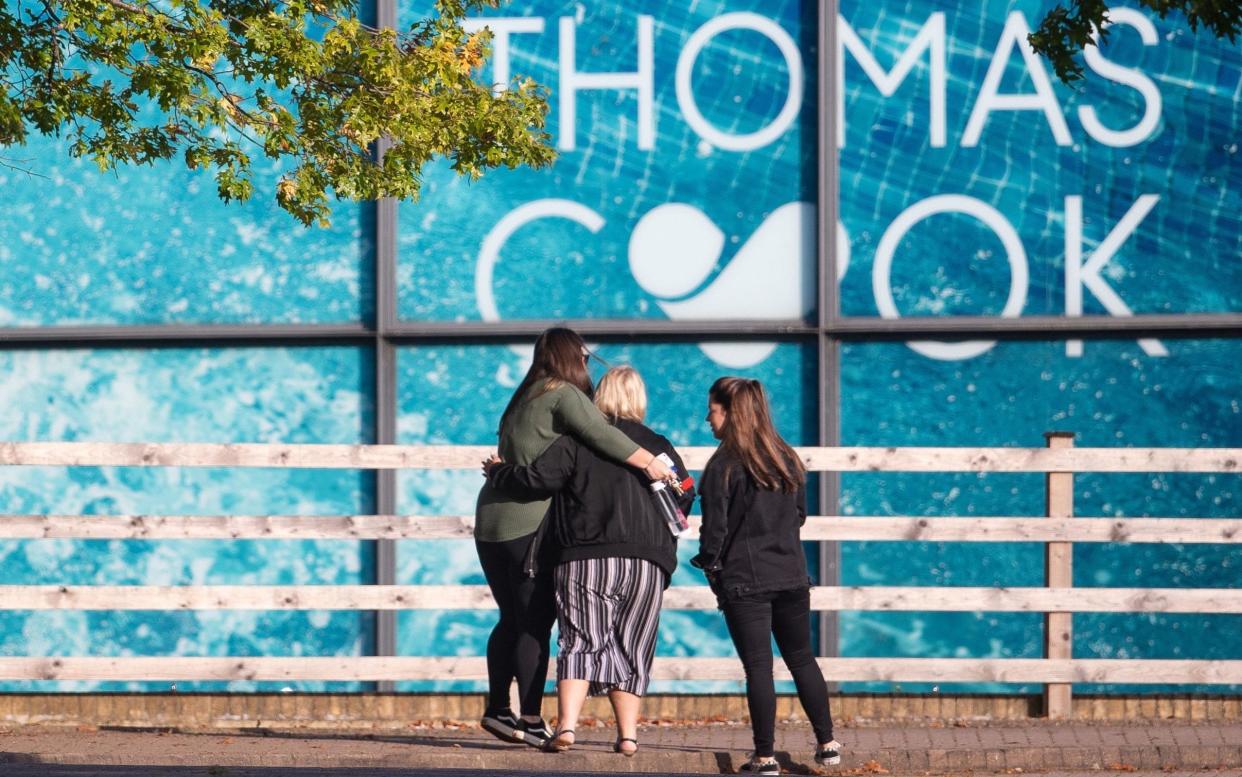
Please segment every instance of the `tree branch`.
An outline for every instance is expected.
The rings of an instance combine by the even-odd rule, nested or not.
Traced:
[[[167,14],[134,5],[123,0],[101,0],[104,4],[133,15],[140,15],[150,20],[158,22],[177,32],[188,35],[194,31]]]

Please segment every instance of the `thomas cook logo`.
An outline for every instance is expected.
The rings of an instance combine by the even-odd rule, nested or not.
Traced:
[[[693,206],[671,202],[649,210],[634,226],[628,242],[629,267],[636,282],[671,320],[803,320],[813,311],[814,279],[815,209],[810,203],[790,202],[774,210],[732,256],[725,256],[726,235],[708,216]],[[900,213],[882,232],[871,263],[872,292],[880,318],[901,318],[890,275],[901,242],[912,228],[930,218],[949,214],[972,219],[999,238],[1010,270],[1009,291],[999,318],[1019,318],[1027,301],[1029,271],[1027,255],[1017,229],[993,205],[967,195],[941,194],[917,201]],[[1082,316],[1084,299],[1089,292],[1113,316],[1131,316],[1132,311],[1101,273],[1160,200],[1157,194],[1141,194],[1101,240],[1086,235],[1083,196],[1066,195],[1063,220],[1066,317]],[[525,204],[502,218],[483,241],[477,264],[476,295],[483,320],[500,321],[493,293],[493,271],[505,242],[522,226],[544,218],[568,219],[596,234],[605,224],[603,217],[590,208],[568,200],[544,199]],[[761,363],[776,347],[770,343],[702,343],[699,347],[720,366],[743,369]],[[927,358],[950,361],[970,359],[988,352],[997,341],[908,341],[907,346]],[[841,223],[836,224],[836,281],[840,283],[850,264],[850,241]],[[1170,353],[1159,339],[1139,337],[1138,344],[1149,356],[1164,357]],[[1082,339],[1066,339],[1066,355],[1074,359],[1083,355]]]
[[[792,202],[775,209],[724,264],[726,234],[700,209],[681,203],[662,204],[648,212],[633,226],[628,245],[629,268],[637,284],[654,298],[661,311],[671,320],[802,319],[813,311],[815,292],[814,277],[815,213],[811,203]],[[542,199],[520,206],[501,219],[482,241],[474,283],[480,313],[484,321],[501,321],[494,294],[494,270],[506,241],[520,228],[539,219],[557,218],[570,220],[594,234],[604,227],[605,219],[589,207],[564,199]],[[702,343],[699,347],[711,360],[724,367],[743,369],[764,361],[777,346],[773,343]]]

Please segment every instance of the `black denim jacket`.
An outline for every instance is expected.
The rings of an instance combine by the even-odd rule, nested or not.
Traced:
[[[760,593],[810,587],[806,562],[799,535],[806,518],[806,494],[804,483],[793,493],[761,489],[738,459],[727,451],[718,450],[704,471],[699,489],[703,519],[699,554],[690,562],[705,570],[718,599],[728,600]]]

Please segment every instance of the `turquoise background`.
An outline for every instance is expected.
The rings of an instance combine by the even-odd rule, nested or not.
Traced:
[[[371,420],[370,355],[352,348],[0,351],[0,395],[6,398],[0,439],[21,441],[82,441],[368,443]],[[5,467],[0,470],[0,503],[4,514],[235,515],[287,514],[307,516],[374,512],[370,473],[326,470]],[[0,542],[0,584],[201,585],[360,584],[375,579],[370,553],[357,541],[159,541],[34,540]],[[214,611],[180,612],[0,611],[0,652],[6,655],[359,655],[372,651],[369,613]],[[168,683],[0,683],[3,690],[167,689]],[[178,689],[280,690],[285,683],[178,683]],[[328,687],[325,683],[300,683],[306,690]],[[351,690],[356,684],[338,683],[330,687]]]
[[[255,163],[256,195],[246,203],[225,204],[218,199],[213,179],[178,164],[123,168],[102,175],[92,160],[70,158],[67,141],[35,135],[26,147],[4,151],[6,160],[23,170],[0,167],[0,190],[5,193],[0,219],[0,326],[44,326],[81,324],[240,323],[336,323],[357,321],[373,314],[373,276],[359,206],[337,205],[330,228],[308,231],[275,205],[274,188],[283,168],[259,155]]]
[[[630,271],[627,246],[642,217],[671,202],[695,208],[722,232],[722,251],[687,298],[707,293],[774,210],[816,197],[815,3],[708,0],[687,4],[518,0],[491,14],[542,18],[545,31],[511,38],[512,71],[551,86],[549,131],[560,140],[558,24],[563,16],[577,24],[577,67],[584,72],[633,72],[638,14],[653,16],[654,149],[638,149],[635,90],[582,91],[577,98],[577,146],[546,171],[499,171],[470,184],[439,165],[425,171],[423,200],[398,210],[398,315],[408,322],[482,319],[475,283],[481,242],[508,212],[532,201],[557,197],[588,207],[604,221],[598,233],[556,219],[530,224],[503,245],[491,288],[501,319],[664,318],[667,314]],[[1144,47],[1133,29],[1118,28],[1102,53],[1154,81],[1164,105],[1154,134],[1130,148],[1110,148],[1086,136],[1077,109],[1091,104],[1110,128],[1131,126],[1143,112],[1137,91],[1091,74],[1078,86],[1052,85],[1073,143],[1058,147],[1039,112],[993,112],[976,148],[960,143],[1007,17],[1016,11],[1034,26],[1052,2],[843,1],[842,16],[885,70],[890,70],[934,12],[945,19],[947,145],[933,149],[928,130],[930,71],[925,54],[892,96],[884,97],[850,54],[844,58],[845,145],[838,152],[841,227],[847,235],[848,266],[838,288],[844,315],[878,316],[871,271],[879,239],[902,211],[931,196],[965,195],[997,209],[1021,238],[1031,278],[1023,314],[1060,316],[1065,310],[1065,197],[1083,197],[1085,252],[1093,251],[1140,194],[1161,199],[1100,274],[1135,313],[1242,312],[1242,167],[1238,152],[1242,50],[1188,30],[1182,18],[1153,19],[1159,43]],[[99,174],[92,163],[69,159],[63,139],[40,138],[3,154],[19,171],[0,165],[0,325],[239,323],[363,323],[374,318],[374,262],[367,206],[337,204],[331,228],[306,230],[273,205],[269,182],[250,203],[223,205],[208,177],[171,164]],[[1242,446],[1242,340],[1165,340],[1168,356],[1150,356],[1134,340],[1085,341],[1080,358],[1052,339],[1002,343],[969,360],[936,361],[895,342],[847,343],[838,364],[843,445],[1041,445],[1045,430],[1073,430],[1080,446]],[[371,443],[375,368],[369,348],[309,346],[0,350],[1,440]],[[258,470],[38,469],[0,468],[0,513],[332,514],[373,512],[374,480],[368,473]],[[364,655],[373,651],[371,615],[343,613],[0,613],[0,655]],[[361,584],[375,579],[370,545],[344,542],[72,542],[0,542],[0,584]],[[686,120],[674,90],[678,59],[696,29],[733,12],[755,14],[781,27],[801,53],[804,94],[796,120],[775,142],[743,153],[710,147]],[[679,445],[708,445],[703,393],[719,374],[750,374],[769,386],[781,431],[795,444],[816,442],[818,356],[813,343],[787,341],[741,366],[685,340],[658,344],[600,343],[601,356],[640,368],[651,392],[650,423]],[[526,366],[524,355],[484,336],[468,345],[403,345],[398,354],[399,443],[491,444],[499,413]],[[902,316],[998,315],[1011,278],[1000,241],[972,218],[945,214],[918,224],[902,241],[891,273],[894,303]],[[1039,618],[1015,614],[845,613],[839,646],[845,655],[1035,656],[1042,641]],[[846,543],[841,549],[845,584],[1030,585],[1041,583],[1040,548],[1024,544]],[[856,515],[1038,515],[1043,509],[1039,476],[855,475],[842,477],[842,511]],[[790,73],[775,43],[737,29],[713,38],[691,68],[694,97],[706,120],[724,132],[747,133],[768,125],[780,112]],[[1236,616],[1076,615],[1075,656],[1242,658],[1242,622]],[[1239,477],[1154,474],[1077,477],[1076,511],[1085,516],[1238,517]],[[1075,585],[1229,587],[1237,585],[1239,553],[1225,546],[1078,545],[1075,550]],[[495,615],[479,611],[419,611],[399,615],[398,652],[408,655],[480,655]],[[482,583],[471,542],[398,543],[398,583]],[[469,514],[479,485],[477,472],[402,473],[398,509],[409,514]],[[733,654],[718,614],[671,612],[663,616],[658,651],[665,656]],[[748,304],[795,280],[759,264],[744,298],[721,301],[706,317],[746,318]],[[163,689],[142,683],[7,683],[0,690]],[[1015,51],[999,85],[1002,93],[1031,93],[1034,84]],[[298,683],[305,690],[365,688],[363,684]],[[280,169],[260,160],[256,178],[274,182]],[[400,3],[402,25],[427,6]],[[673,584],[700,582],[682,563]],[[477,687],[473,684],[410,684],[402,689]],[[1106,312],[1089,290],[1084,312]],[[237,691],[285,686],[233,683]],[[738,690],[724,682],[694,689]]]
[[[939,362],[916,355],[900,344],[847,345],[842,352],[842,443],[846,445],[1043,445],[1044,431],[1071,431],[1078,446],[1238,447],[1242,440],[1242,420],[1236,364],[1242,352],[1239,341],[1171,341],[1169,358],[1147,358],[1133,342],[1089,341],[1083,360],[1065,360],[1061,342],[1001,343],[985,356],[966,362]],[[843,613],[841,646],[843,655],[1040,657],[1042,649],[1042,616],[1010,613]],[[860,585],[1028,586],[1043,584],[1043,548],[1035,543],[943,543],[857,542],[842,545],[842,583]],[[842,476],[842,511],[844,515],[1037,516],[1045,513],[1042,475],[853,473]],[[1101,614],[1074,614],[1074,656],[1106,658],[1237,658],[1242,656],[1242,618],[1234,615]],[[1086,473],[1075,476],[1074,515],[1109,517],[1237,517],[1240,479],[1235,475]],[[1235,588],[1242,555],[1233,546],[1079,543],[1074,546],[1074,586]],[[1183,359],[1196,365],[1190,374],[1177,362]],[[929,683],[907,685],[906,690],[928,690]],[[1123,690],[1118,685],[1093,690]]]
[[[1053,88],[1073,144],[1058,146],[1041,111],[993,111],[975,148],[962,147],[964,131],[1008,15],[1019,11],[1033,28],[1053,4],[1036,2],[932,3],[844,2],[841,12],[884,68],[890,68],[933,11],[943,11],[947,30],[947,146],[931,148],[927,126],[930,75],[926,66],[917,67],[892,97],[883,98],[851,56],[846,55],[846,144],[839,154],[841,221],[850,236],[851,268],[841,284],[841,310],[848,315],[876,315],[869,262],[887,225],[909,205],[935,194],[964,194],[996,207],[1021,236],[1031,270],[1025,314],[1064,314],[1065,197],[1083,197],[1084,254],[1099,244],[1142,193],[1159,195],[1160,201],[1101,274],[1135,313],[1238,312],[1242,307],[1242,164],[1238,152],[1240,111],[1237,90],[1242,53],[1237,46],[1189,31],[1182,17],[1150,18],[1158,34],[1158,45],[1144,46],[1134,28],[1117,24],[1101,51],[1108,60],[1140,72],[1156,83],[1163,105],[1161,122],[1145,141],[1127,148],[1111,148],[1089,137],[1077,115],[1082,106],[1095,106],[1103,124],[1118,131],[1137,124],[1144,111],[1139,92],[1092,74],[1070,88],[1053,80]],[[898,307],[904,315],[999,315],[1009,288],[1009,272],[999,241],[974,218],[945,214],[924,221],[908,234],[894,263],[892,284]],[[1032,94],[1036,91],[1020,54],[1012,52],[999,87],[1004,94]],[[1085,314],[1104,314],[1104,309],[1089,291],[1084,296]]]

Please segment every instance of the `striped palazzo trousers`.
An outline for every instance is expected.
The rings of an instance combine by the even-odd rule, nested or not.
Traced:
[[[649,682],[665,579],[664,571],[650,561],[632,558],[604,558],[566,561],[555,569],[555,590],[559,631],[557,669],[557,680],[576,679],[589,681],[589,695],[596,696],[616,689],[640,696],[645,694]]]

